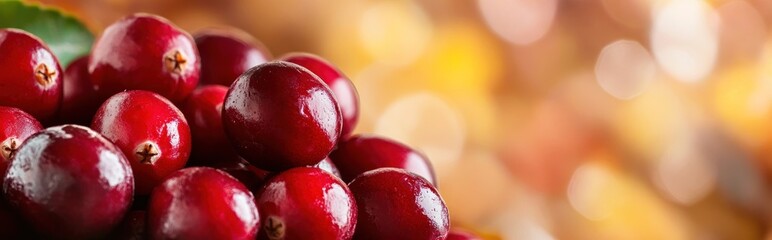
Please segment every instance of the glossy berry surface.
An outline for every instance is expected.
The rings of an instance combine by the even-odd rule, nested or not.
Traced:
[[[90,80],[88,70],[88,55],[74,60],[65,70],[63,88],[63,98],[61,108],[59,112],[57,122],[65,124],[70,124],[89,125],[96,111],[99,107],[103,99],[98,95],[94,86]]]
[[[481,240],[483,239],[469,232],[463,230],[457,229],[451,229],[448,234],[446,240]]]
[[[239,158],[231,146],[225,135],[222,124],[221,110],[228,88],[220,85],[206,85],[195,90],[180,108],[189,123],[192,139],[193,146],[191,156],[192,163],[208,165],[215,164],[221,161],[238,161]]]
[[[50,238],[77,239],[87,239],[105,236],[115,226],[119,223],[131,204],[134,185],[134,181],[131,169],[127,160],[120,150],[109,141],[90,129],[75,125],[64,125],[49,128],[28,138],[18,151],[5,176],[3,191],[8,200],[33,227],[36,231]]]
[[[380,137],[363,135],[356,135],[339,143],[338,148],[330,154],[330,157],[340,171],[344,181],[349,182],[359,175],[370,170],[387,167],[401,168],[425,178],[431,183],[436,186],[436,181],[432,166],[424,155],[409,147],[396,141]]]
[[[205,167],[193,167],[180,170],[172,174],[163,183],[153,190],[149,204],[148,217],[148,230],[151,239],[255,239],[259,225],[259,217],[253,196],[239,181],[221,171]]]
[[[174,102],[181,102],[194,90],[199,81],[200,67],[199,55],[194,42],[191,36],[162,17],[140,13],[126,17],[107,27],[100,38],[96,42],[92,50],[88,68],[92,81],[103,96],[109,96],[124,90],[146,90],[155,92]]]
[[[0,29],[0,77],[0,106],[5,106],[19,108],[40,120],[46,122],[51,121],[58,109],[62,99],[63,74],[59,62],[46,45],[39,38],[22,30],[14,29]]]
[[[199,32],[194,36],[201,58],[201,84],[219,84],[227,87],[244,72],[250,68],[269,61],[272,57],[266,48],[259,42],[248,34],[236,29],[208,29]]]
[[[250,69],[238,78],[227,93],[223,107],[223,124],[226,134],[236,151],[241,156],[257,167],[270,171],[278,171],[296,167],[315,164],[329,154],[339,137],[342,121],[339,107],[329,88],[314,74],[296,64],[284,62],[270,62]]]
[[[257,203],[261,216],[262,225],[259,239],[307,239],[310,235],[315,239],[351,239],[357,219],[357,207],[350,190],[341,180],[321,169],[309,167],[302,167],[288,170],[277,175],[267,182],[258,196]]]
[[[359,99],[358,94],[352,82],[339,70],[329,62],[318,56],[306,53],[294,53],[286,55],[281,59],[284,61],[291,62],[306,68],[318,76],[325,82],[335,95],[341,110],[343,124],[341,134],[341,139],[349,136],[356,126],[359,118]]]
[[[328,156],[321,161],[313,166],[314,167],[324,170],[333,175],[341,179],[341,175],[339,170]]]
[[[435,188],[423,178],[403,170],[395,168],[383,168],[363,173],[348,185],[355,197],[359,213],[354,239],[403,239],[442,240],[447,237],[449,224],[448,212],[444,202]]]
[[[4,176],[5,174],[11,159],[21,145],[27,138],[43,129],[42,125],[33,117],[20,109],[0,106],[0,176]],[[0,180],[0,184],[2,184],[2,180]]]
[[[92,128],[116,144],[128,158],[134,173],[136,181],[136,193],[142,195],[149,194],[151,190],[167,176],[185,165],[191,150],[190,130],[186,120],[178,109],[169,101],[157,94],[147,91],[135,90],[116,94],[103,103],[94,117]]]

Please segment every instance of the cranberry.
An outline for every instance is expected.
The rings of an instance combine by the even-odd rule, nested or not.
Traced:
[[[101,99],[90,80],[88,70],[88,55],[75,60],[66,68],[64,78],[63,100],[57,121],[61,123],[68,123],[84,125],[90,124],[92,118],[104,99]]]
[[[134,186],[134,180],[131,168],[125,157],[117,147],[94,131],[77,125],[64,125],[49,128],[28,138],[18,151],[10,165],[4,180],[3,191],[9,201],[38,232],[51,238],[79,239],[96,238],[104,236],[119,223],[131,204]]]
[[[271,171],[277,171],[314,164],[325,157],[331,151],[339,136],[342,122],[338,105],[329,88],[315,75],[299,65],[285,62],[270,62],[250,69],[239,77],[233,84],[226,96],[223,109],[223,124],[226,134],[238,153],[251,163],[260,168]]]
[[[266,48],[262,44],[245,32],[235,29],[208,29],[198,33],[194,36],[201,58],[201,84],[216,84],[228,86],[244,72],[250,68],[269,61],[272,57]]]
[[[126,214],[125,218],[123,220],[113,231],[110,235],[109,239],[126,240],[142,240],[147,239],[146,220],[147,215],[146,211],[140,210],[133,210]]]
[[[367,171],[385,167],[392,167],[404,169],[425,178],[431,183],[436,186],[436,181],[434,173],[430,163],[424,155],[405,145],[389,139],[374,136],[356,135],[339,143],[338,148],[330,154],[330,157],[340,171],[344,181],[349,182],[362,173]]]
[[[192,138],[193,145],[191,159],[193,163],[206,165],[215,164],[219,161],[232,161],[236,162],[240,159],[234,151],[225,135],[222,124],[221,110],[228,88],[220,85],[210,85],[197,88],[180,108],[186,118],[189,122]]]
[[[0,29],[0,69],[0,105],[18,108],[45,122],[51,121],[57,111],[62,99],[62,70],[57,59],[45,44],[37,37],[27,32],[17,29]]]
[[[363,173],[352,181],[349,186],[355,197],[359,214],[354,239],[434,239],[441,240],[447,237],[449,224],[448,212],[444,202],[435,188],[426,179],[398,168],[382,168]]]
[[[339,70],[330,63],[318,56],[306,53],[294,53],[283,56],[282,60],[300,65],[306,68],[318,76],[327,84],[334,94],[340,107],[342,116],[343,124],[341,133],[341,137],[345,137],[349,136],[357,124],[359,116],[359,100],[357,92],[352,82]]]
[[[277,175],[268,181],[258,196],[257,203],[261,216],[262,228],[260,232],[260,239],[307,239],[310,235],[315,239],[351,239],[357,220],[357,207],[351,192],[344,182],[325,171],[317,168],[307,167],[301,167],[288,170]]]
[[[221,171],[205,167],[193,167],[177,171],[168,177],[164,182],[154,189],[151,196],[148,214],[148,231],[152,239],[255,239],[260,221],[253,195],[242,184],[232,177]]]
[[[107,96],[125,90],[147,90],[155,92],[174,102],[181,102],[195,89],[199,79],[200,65],[198,52],[191,36],[162,17],[140,13],[126,17],[107,27],[94,45],[88,67],[92,82],[97,86],[98,90]]]
[[[0,176],[4,176],[8,167],[10,160],[23,142],[30,136],[42,130],[43,128],[41,124],[32,116],[17,108],[5,107],[0,106]],[[2,184],[2,180],[0,178],[0,184]]]
[[[482,238],[471,233],[463,230],[457,229],[451,229],[448,234],[446,240],[482,240]]]
[[[128,157],[136,179],[136,193],[142,195],[147,194],[168,175],[184,166],[191,151],[190,132],[187,122],[180,111],[170,102],[161,96],[151,92],[140,90],[119,93],[109,98],[99,109],[94,117],[92,128],[114,142],[122,151]]]

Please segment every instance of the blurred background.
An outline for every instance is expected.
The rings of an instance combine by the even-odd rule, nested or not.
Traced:
[[[493,239],[772,239],[769,233],[772,165],[772,19],[772,0],[480,0],[462,1],[400,0],[276,1],[258,0],[45,0],[40,2],[64,9],[80,19],[97,35],[108,25],[133,11],[160,14],[192,33],[207,27],[228,25],[245,30],[264,43],[275,56],[300,50],[321,55],[339,66],[356,84],[362,105],[361,120],[356,132],[373,133],[397,139],[423,151],[432,161],[439,178],[439,189],[449,207],[453,226],[468,229]]]

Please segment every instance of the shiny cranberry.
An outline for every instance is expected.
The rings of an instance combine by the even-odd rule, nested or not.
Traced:
[[[215,164],[219,161],[239,160],[236,154],[225,135],[222,124],[221,110],[228,88],[220,85],[210,85],[197,88],[180,108],[189,123],[192,137],[192,144],[193,144],[191,161],[197,164]]]
[[[187,122],[180,111],[168,100],[154,93],[140,90],[117,93],[102,104],[97,112],[92,123],[92,128],[116,144],[128,158],[136,179],[136,193],[142,195],[147,194],[168,175],[184,166],[191,151],[190,132]]]
[[[307,167],[301,167],[288,170],[277,175],[269,180],[258,195],[257,205],[261,215],[262,227],[260,233],[260,239],[307,239],[310,235],[315,239],[350,239],[354,231],[357,219],[357,210],[355,201],[350,191],[344,182],[327,172],[317,168]]]
[[[4,176],[8,167],[10,160],[23,142],[30,136],[42,130],[42,126],[35,118],[21,110],[16,108],[6,107],[0,106],[0,176]],[[0,184],[2,184],[2,180],[0,180]]]
[[[66,68],[64,78],[63,101],[59,113],[57,121],[61,123],[67,123],[85,125],[90,124],[92,118],[104,99],[100,98],[90,80],[88,70],[88,55],[75,60]]]
[[[264,45],[245,32],[235,29],[208,29],[195,34],[194,38],[201,57],[201,84],[217,84],[225,86],[230,86],[235,79],[250,68],[269,61],[272,57]]]
[[[128,212],[121,223],[113,230],[108,239],[125,240],[142,240],[147,239],[146,221],[147,215],[146,211],[140,210],[133,210]]]
[[[62,70],[57,59],[45,44],[38,38],[27,32],[17,29],[0,29],[0,67],[0,105],[18,108],[45,122],[51,121],[58,109],[62,99]]]
[[[425,156],[417,151],[405,145],[389,139],[374,136],[356,135],[339,143],[338,148],[330,154],[330,157],[340,171],[344,181],[349,182],[359,175],[367,171],[387,167],[392,167],[404,169],[425,178],[431,183],[436,186],[436,181],[432,166]]]
[[[155,92],[174,102],[181,102],[192,92],[198,83],[200,71],[200,64],[198,52],[191,36],[162,17],[148,14],[138,13],[124,18],[106,28],[93,47],[88,69],[91,75],[91,80],[102,94],[109,96],[124,90],[146,90]]]
[[[148,231],[152,239],[255,239],[259,225],[259,217],[253,195],[237,180],[222,171],[205,167],[193,167],[180,170],[172,174],[164,182],[154,189],[151,196],[148,214]]]
[[[3,191],[9,201],[38,232],[51,238],[78,239],[98,238],[104,236],[119,223],[131,204],[134,186],[134,180],[129,163],[121,151],[108,140],[88,128],[75,125],[64,125],[49,128],[28,138],[18,151],[10,165],[4,180]]]
[[[444,202],[435,188],[426,179],[398,168],[381,168],[364,173],[352,181],[349,186],[355,197],[359,213],[354,239],[431,239],[441,240],[447,237],[449,224],[448,212]]]
[[[339,70],[330,63],[318,56],[306,53],[293,53],[284,56],[282,60],[300,65],[306,68],[318,76],[329,86],[336,98],[341,110],[343,124],[341,134],[342,139],[349,136],[356,126],[359,118],[359,101],[358,94],[352,82]]]
[[[315,164],[329,154],[339,137],[342,121],[339,107],[329,88],[315,75],[301,66],[286,62],[271,62],[252,68],[239,77],[233,84],[226,96],[223,109],[223,125],[227,136],[239,154],[251,163],[260,168],[271,171],[278,171],[296,167]]]
[[[471,233],[463,230],[457,229],[451,229],[448,234],[446,240],[482,240],[482,238]]]

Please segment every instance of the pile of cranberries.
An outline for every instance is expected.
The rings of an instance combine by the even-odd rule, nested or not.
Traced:
[[[47,46],[37,37],[19,29],[0,29],[0,182],[3,196],[0,200],[0,239],[308,239],[478,239],[472,234],[450,229],[448,211],[437,189],[437,181],[427,157],[406,145],[377,136],[352,135],[359,115],[358,95],[351,81],[330,63],[317,56],[301,52],[274,59],[258,41],[235,29],[209,29],[192,36],[163,18],[148,14],[132,14],[107,27],[94,45],[90,54],[74,61],[64,70]]]

